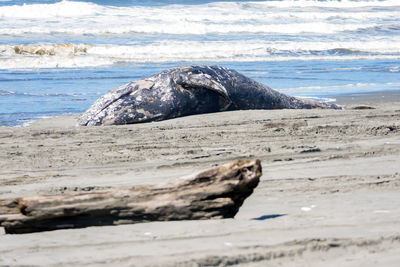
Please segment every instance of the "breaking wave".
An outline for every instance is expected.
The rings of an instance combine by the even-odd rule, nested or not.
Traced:
[[[110,45],[75,44],[67,43],[61,44],[0,45],[0,69],[6,69],[70,67],[92,67],[125,63],[156,62],[172,62],[193,61],[197,62],[236,61],[268,61],[303,60],[343,60],[366,59],[400,59],[400,50],[395,39],[390,46],[386,41],[365,43],[343,42],[322,43],[316,42],[292,43],[294,42],[283,43],[253,42],[249,44],[244,41],[216,42],[176,41],[163,41],[132,46]]]
[[[126,6],[110,5],[102,5],[90,2],[77,2],[64,0],[54,3],[43,3],[16,5],[0,5],[0,69],[71,67],[91,67],[132,62],[168,62],[193,61],[197,62],[240,61],[326,60],[383,59],[400,59],[400,28],[398,20],[400,13],[400,3],[396,0],[373,0],[369,1],[335,0],[316,1],[318,0],[232,1],[212,2],[208,0],[188,1],[157,1],[141,0],[139,4],[131,4]]]
[[[296,0],[290,1],[280,1],[248,2],[218,2],[196,5],[135,6],[124,7],[106,6],[83,2],[63,1],[52,4],[30,4],[7,6],[0,6],[0,21],[1,25],[0,34],[20,35],[29,33],[44,34],[64,33],[69,34],[112,34],[135,33],[162,34],[198,34],[233,33],[280,33],[284,34],[307,33],[336,33],[346,31],[354,31],[372,28],[378,26],[375,21],[391,18],[396,21],[400,11],[387,9],[377,12],[376,7],[395,6],[400,4],[395,1],[318,1]],[[348,12],[347,8],[358,8],[357,12]],[[313,9],[304,11],[304,7],[313,7]]]

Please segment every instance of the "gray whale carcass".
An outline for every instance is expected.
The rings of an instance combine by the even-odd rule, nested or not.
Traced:
[[[163,120],[190,115],[224,111],[259,109],[309,109],[313,108],[334,109],[341,109],[338,105],[301,99],[280,93],[231,69],[217,66],[188,66],[169,69],[152,76],[123,85],[107,93],[98,99],[78,120],[78,125],[84,126],[128,124]]]

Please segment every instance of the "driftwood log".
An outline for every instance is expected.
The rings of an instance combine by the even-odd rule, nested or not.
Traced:
[[[79,228],[93,226],[127,224],[154,221],[214,219],[233,218],[246,198],[251,194],[259,182],[259,178],[262,174],[260,161],[257,159],[248,161],[237,161],[201,172],[192,178],[177,180],[168,184],[142,187],[128,190],[112,190],[64,195],[46,195],[0,200],[0,226],[5,228],[6,233],[25,233],[70,228]]]

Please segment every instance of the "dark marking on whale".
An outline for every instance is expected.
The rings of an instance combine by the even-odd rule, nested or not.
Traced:
[[[169,69],[146,78],[125,84],[107,93],[98,99],[78,120],[78,125],[84,126],[129,124],[164,120],[190,115],[225,111],[259,109],[309,109],[313,108],[334,109],[342,109],[337,105],[328,103],[306,100],[286,95],[272,89],[231,69],[217,66],[188,66]]]

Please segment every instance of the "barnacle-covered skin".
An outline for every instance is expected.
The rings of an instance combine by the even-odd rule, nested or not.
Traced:
[[[282,94],[233,70],[224,67],[214,66],[188,66],[169,69],[152,76],[123,85],[107,93],[101,97],[84,113],[79,118],[78,125],[83,126],[110,125],[128,124],[164,120],[189,115],[234,110],[265,109],[303,109],[320,108],[341,109],[337,105],[313,101],[305,100]]]

